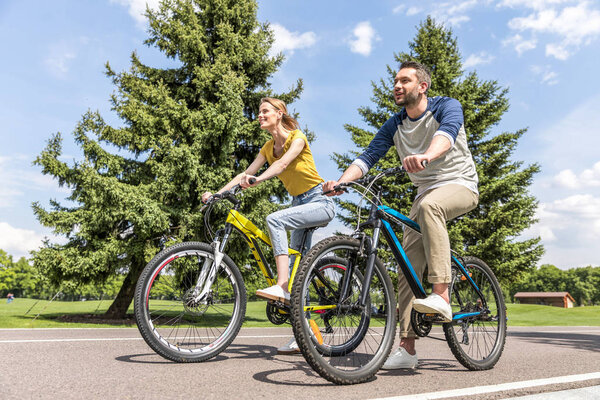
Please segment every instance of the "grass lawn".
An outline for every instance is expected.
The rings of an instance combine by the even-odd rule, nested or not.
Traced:
[[[549,306],[520,304],[507,304],[508,326],[600,326],[600,306],[576,307],[569,309]]]
[[[0,328],[48,328],[89,327],[128,327],[135,326],[132,307],[129,311],[131,317],[126,321],[110,321],[102,323],[91,323],[72,322],[73,316],[84,314],[101,314],[105,312],[112,302],[108,300],[102,301],[69,302],[52,301],[53,302],[22,298],[18,298],[8,305],[5,301],[0,302]],[[547,306],[512,304],[508,304],[508,326],[600,326],[600,306],[586,307],[578,307],[569,309]],[[266,302],[262,301],[248,302],[244,327],[272,327],[266,316]]]

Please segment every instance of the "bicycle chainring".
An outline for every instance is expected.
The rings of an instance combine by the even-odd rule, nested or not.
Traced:
[[[432,321],[427,321],[423,318],[423,314],[417,312],[413,309],[411,312],[411,325],[415,333],[420,337],[426,337],[430,333],[432,326]]]
[[[270,322],[276,325],[281,325],[285,323],[289,323],[289,313],[280,307],[278,307],[274,302],[268,301],[266,308],[266,315]]]

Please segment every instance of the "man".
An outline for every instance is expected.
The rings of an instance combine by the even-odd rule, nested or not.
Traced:
[[[364,153],[353,162],[337,181],[327,181],[323,191],[331,191],[336,184],[360,179],[394,145],[411,180],[417,187],[417,195],[408,216],[421,226],[422,236],[410,229],[405,230],[403,245],[410,262],[420,280],[428,264],[428,280],[433,286],[432,294],[425,299],[415,299],[405,279],[400,275],[398,286],[398,302],[400,313],[400,348],[390,356],[384,365],[383,369],[416,368],[418,361],[415,349],[416,336],[410,324],[411,304],[418,312],[440,314],[446,322],[452,319],[448,288],[451,278],[450,248],[446,222],[475,208],[478,201],[477,183],[478,179],[473,159],[467,145],[462,106],[457,100],[446,97],[427,98],[427,92],[431,84],[429,69],[418,62],[403,62],[395,78],[394,95],[395,103],[403,108],[382,126]]]

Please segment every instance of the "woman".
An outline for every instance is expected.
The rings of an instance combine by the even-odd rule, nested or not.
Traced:
[[[273,137],[261,149],[259,155],[245,171],[234,178],[217,193],[223,193],[239,183],[243,188],[253,187],[268,179],[277,176],[283,183],[286,189],[293,199],[291,207],[269,214],[266,219],[277,268],[277,284],[265,289],[257,290],[256,294],[258,297],[285,302],[289,302],[290,296],[288,289],[289,265],[287,231],[291,229],[291,247],[298,250],[305,228],[326,224],[334,218],[334,205],[332,199],[322,194],[322,184],[324,180],[318,174],[306,136],[300,131],[298,122],[287,113],[287,107],[283,101],[273,98],[263,98],[259,107],[258,120],[261,128],[270,132]],[[277,351],[282,354],[287,354],[300,352],[293,338],[288,344]],[[254,176],[267,161],[270,166],[260,175]],[[202,195],[202,201],[206,202],[212,195],[209,191]],[[311,238],[307,237],[307,245],[309,248]]]

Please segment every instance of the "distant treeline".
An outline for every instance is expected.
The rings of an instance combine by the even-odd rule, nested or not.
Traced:
[[[118,274],[109,278],[105,284],[99,285],[92,282],[64,285],[60,288],[51,286],[44,278],[30,263],[24,256],[14,263],[12,256],[0,249],[0,297],[5,298],[9,292],[14,294],[17,298],[21,297],[49,299],[59,293],[57,298],[62,300],[103,299],[113,299],[122,285],[125,274]],[[552,265],[546,264],[530,272],[526,273],[520,281],[503,288],[508,301],[512,301],[515,293],[523,291],[528,292],[558,292],[565,291],[570,293],[578,305],[600,305],[600,267],[587,267],[562,270]],[[248,296],[252,298],[256,289],[264,282],[260,279],[254,279],[247,277],[246,283]],[[391,273],[395,281],[396,273]]]
[[[510,300],[518,292],[569,292],[578,305],[600,305],[600,267],[593,267],[591,266],[562,270],[553,265],[545,264],[531,272],[525,273],[520,281],[510,286]]]

